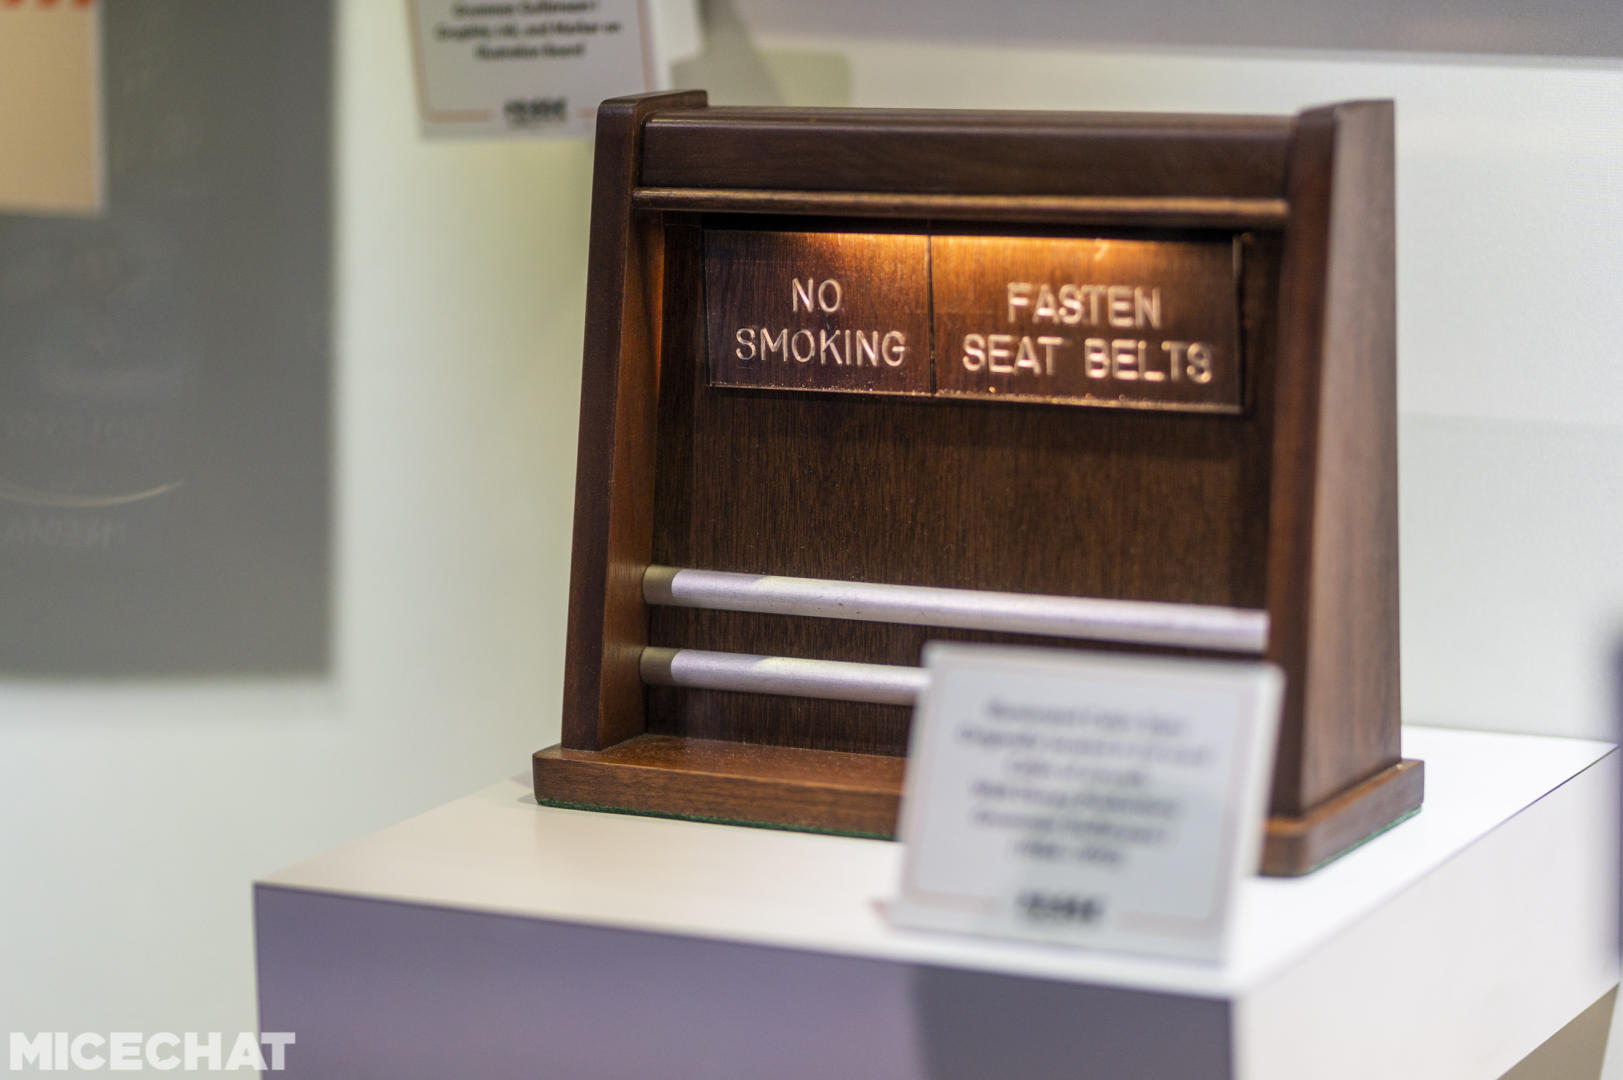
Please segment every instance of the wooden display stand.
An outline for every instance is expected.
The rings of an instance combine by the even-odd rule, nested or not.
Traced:
[[[535,795],[544,803],[890,836],[900,797],[910,714],[893,687],[928,638],[1095,647],[1002,623],[853,621],[796,608],[677,606],[649,566],[933,588],[950,600],[1016,592],[1257,617],[1257,651],[1287,674],[1264,863],[1266,873],[1302,874],[1419,808],[1422,764],[1400,758],[1399,723],[1392,112],[1389,102],[1347,103],[1284,117],[707,108],[702,91],[609,100],[599,109],[562,744],[534,755]],[[789,697],[790,678],[751,694],[686,674],[676,647],[708,656],[813,658],[890,688]],[[1117,636],[1112,647],[1208,656],[1207,645]],[[1084,260],[1104,276],[1044,280]]]

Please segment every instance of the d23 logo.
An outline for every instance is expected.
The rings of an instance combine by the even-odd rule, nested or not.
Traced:
[[[511,99],[504,103],[503,112],[509,127],[533,127],[551,123],[563,123],[567,115],[567,98],[563,96],[545,98]]]

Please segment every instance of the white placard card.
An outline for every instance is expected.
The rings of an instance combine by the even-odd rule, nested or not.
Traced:
[[[915,714],[900,831],[905,847],[901,887],[891,915],[899,925],[1017,937],[1203,960],[1220,959],[1236,887],[1257,866],[1283,681],[1277,669],[1265,663],[1173,659],[1019,648],[932,644],[924,652],[931,679]]]
[[[603,99],[654,89],[656,80],[645,0],[514,0],[510,2],[464,2],[460,0],[407,0],[423,134],[433,136],[523,136],[590,135],[598,105]]]

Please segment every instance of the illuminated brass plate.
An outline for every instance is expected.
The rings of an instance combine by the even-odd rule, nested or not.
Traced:
[[[1233,240],[1186,241],[964,236],[931,237],[937,392],[943,395],[1021,399],[1092,405],[1238,413],[1242,405],[1236,246]]]
[[[704,237],[710,382],[717,386],[926,395],[933,391],[929,336],[928,238],[921,235],[798,233],[708,229]]]
[[[709,380],[712,386],[968,398],[1203,412],[1239,412],[1243,404],[1242,352],[1239,337],[1238,244],[1232,239],[1166,241],[1054,237],[940,236],[710,229],[704,237]]]

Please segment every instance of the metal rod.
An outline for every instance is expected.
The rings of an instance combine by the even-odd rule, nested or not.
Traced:
[[[644,684],[911,706],[927,684],[927,674],[923,668],[654,647],[643,649],[639,666]]]
[[[785,577],[655,566],[648,567],[643,580],[644,599],[654,605],[882,622],[1260,654],[1266,649],[1269,623],[1266,611],[1201,605],[1099,599]]]

